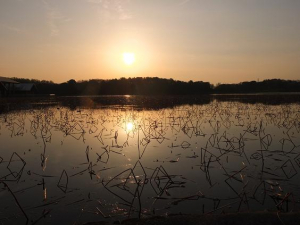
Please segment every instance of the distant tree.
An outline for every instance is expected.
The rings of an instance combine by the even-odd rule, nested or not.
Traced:
[[[77,83],[74,79],[70,79],[67,83],[71,85],[75,85]]]
[[[143,77],[125,78],[123,77],[119,79],[104,80],[98,79],[76,81],[72,79],[64,83],[58,84],[51,81],[20,78],[11,78],[21,83],[35,83],[38,89],[40,94],[72,95],[127,95],[125,94],[134,95],[197,95],[215,93],[225,94],[228,93],[246,93],[269,92],[300,92],[300,81],[273,79],[271,80],[243,82],[235,84],[224,84],[218,83],[214,86],[208,82],[198,81],[191,81],[186,82],[170,79],[166,79],[155,77]]]

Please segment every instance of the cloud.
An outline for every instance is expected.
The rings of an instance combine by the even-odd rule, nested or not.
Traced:
[[[102,0],[87,0],[87,2],[91,3],[98,4],[102,2]]]
[[[99,11],[101,15],[105,17],[107,19],[116,19],[125,20],[130,19],[133,17],[132,16],[124,6],[130,2],[130,0],[85,0],[89,3],[94,4],[98,4],[100,7]]]
[[[46,0],[42,0],[45,6],[46,10],[47,23],[48,23],[50,29],[51,35],[52,36],[58,36],[60,32],[58,25],[58,23],[66,22],[71,20],[62,15],[60,11],[50,6],[50,5]]]
[[[184,5],[191,1],[192,0],[180,0],[182,1],[178,4],[180,5]]]
[[[1,23],[0,26],[0,28],[2,28],[15,32],[19,33],[23,30],[17,27],[11,26],[10,25]]]

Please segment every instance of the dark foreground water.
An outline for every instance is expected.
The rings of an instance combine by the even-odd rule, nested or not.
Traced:
[[[181,213],[214,213],[271,210],[291,211],[299,209],[300,195],[300,95],[254,95],[253,96],[153,97],[144,97],[124,96],[4,99],[0,99],[0,224],[79,224],[83,222],[104,220],[111,221],[122,219]]]

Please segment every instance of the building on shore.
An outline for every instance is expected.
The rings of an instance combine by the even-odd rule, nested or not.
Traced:
[[[0,77],[0,97],[15,96],[29,96],[37,94],[38,90],[35,84],[33,83],[20,83],[11,79],[3,77]]]
[[[32,95],[37,94],[38,90],[35,84],[31,83],[17,83],[19,84],[14,84],[14,91],[15,95]]]
[[[14,94],[15,89],[15,85],[19,83],[11,79],[3,77],[0,77],[0,96],[9,96]]]

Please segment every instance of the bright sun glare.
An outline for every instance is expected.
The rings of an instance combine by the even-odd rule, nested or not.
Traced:
[[[129,124],[128,122],[126,126],[127,130],[128,131],[134,130],[133,129],[133,125],[130,121]]]
[[[135,60],[135,54],[131,52],[127,52],[123,53],[123,62],[127,65],[131,65],[135,62],[136,58]]]

